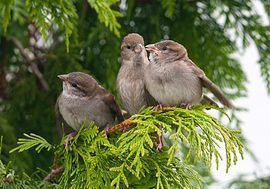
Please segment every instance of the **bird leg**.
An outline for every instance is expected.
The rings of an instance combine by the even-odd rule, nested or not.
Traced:
[[[65,147],[67,150],[67,148],[69,144],[69,143],[74,136],[76,136],[77,132],[75,131],[67,135],[67,137],[64,142]]]
[[[186,102],[182,102],[181,101],[180,106],[186,108],[187,109],[191,109],[192,105],[191,103]]]
[[[109,127],[108,126],[104,128],[105,136],[107,139],[109,132]]]
[[[158,135],[158,140],[156,144],[156,149],[159,150],[163,147],[164,143],[163,145],[163,137],[161,134],[159,137]]]
[[[157,127],[161,130],[161,135],[159,136],[156,132],[156,140],[155,145],[157,150],[160,150],[163,146],[163,133],[162,126],[158,125]]]
[[[168,106],[161,104],[159,104],[153,107],[154,112],[155,111],[163,111],[164,108]]]

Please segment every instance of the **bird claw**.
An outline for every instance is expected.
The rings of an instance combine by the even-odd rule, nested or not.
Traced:
[[[123,132],[125,132],[130,128],[128,127],[124,127],[120,130]]]
[[[161,111],[165,108],[163,107],[166,107],[166,105],[160,104],[159,104],[153,107],[154,112],[155,111]]]
[[[191,109],[192,105],[192,104],[184,102],[183,102],[179,105],[182,107],[183,107],[187,109]]]
[[[155,144],[157,150],[159,151],[163,146],[163,133],[162,126],[158,125],[157,127],[161,130],[161,135],[158,135],[158,133],[156,133],[156,138],[157,136]]]
[[[158,136],[158,140],[156,145],[156,149],[159,151],[163,146],[162,135],[160,136]]]
[[[104,130],[105,134],[106,139],[107,138],[109,134],[109,129],[111,129],[107,126]]]
[[[69,143],[74,136],[76,136],[77,132],[73,132],[69,134],[68,134],[66,139],[64,141],[64,145],[66,150],[68,147]]]

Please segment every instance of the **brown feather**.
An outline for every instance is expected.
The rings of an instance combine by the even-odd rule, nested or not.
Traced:
[[[218,86],[214,84],[211,80],[204,75],[205,76],[200,77],[200,78],[202,82],[203,86],[210,90],[218,99],[222,104],[229,108],[233,108],[234,107],[232,103],[230,101],[224,94]]]
[[[164,40],[155,44],[147,45],[147,50],[150,51],[150,63],[146,70],[147,71],[146,78],[147,88],[150,93],[159,103],[163,103],[173,105],[179,105],[176,103],[187,103],[194,104],[200,101],[201,97],[202,87],[209,89],[219,100],[222,104],[230,108],[233,108],[233,105],[227,97],[224,94],[219,87],[214,84],[210,79],[209,80],[202,69],[201,69],[194,63],[189,59],[187,51],[184,46],[174,41],[170,40]],[[161,78],[162,87],[157,80],[157,78]]]
[[[144,41],[143,37],[136,33],[131,33],[129,34],[123,38],[122,43],[122,44],[126,43],[124,44],[132,43],[136,44],[140,44],[144,46]]]
[[[201,79],[202,85],[211,91],[218,99],[222,104],[229,108],[233,108],[234,107],[232,103],[230,101],[224,94],[219,87],[212,82],[205,74],[203,70],[202,70],[194,63],[187,57],[186,56],[185,61],[186,61],[192,66],[193,70],[194,73]]]
[[[102,99],[106,105],[110,108],[111,112],[117,117],[117,120],[119,123],[123,121],[124,119],[123,114],[122,116],[122,112],[115,100],[114,96],[109,93],[108,92],[104,90],[106,92],[103,92],[102,97]]]

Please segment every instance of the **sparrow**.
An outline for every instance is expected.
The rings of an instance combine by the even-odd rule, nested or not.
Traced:
[[[104,129],[110,127],[114,122],[116,117],[119,123],[124,120],[121,111],[114,98],[114,96],[107,91],[101,86],[98,83],[94,78],[87,74],[80,72],[71,72],[71,73],[60,75],[57,77],[63,81],[63,90],[57,100],[56,107],[56,111],[62,116],[64,120],[74,131],[78,131],[83,123],[87,126],[93,121],[100,129]]]
[[[154,44],[150,44],[146,46],[146,50],[150,52],[149,53],[150,64],[146,67],[145,72],[145,76],[146,88],[156,101],[162,105],[173,106],[183,106],[190,107],[195,104],[198,104],[205,97],[203,94],[203,88],[209,89],[217,98],[223,105],[229,108],[233,108],[233,105],[230,101],[224,94],[219,87],[212,82],[198,66],[189,59],[188,54],[186,48],[182,45],[174,41],[170,40],[164,40]]]
[[[155,104],[156,102],[146,89],[145,85],[144,74],[144,69],[149,63],[146,50],[145,50],[143,37],[136,33],[131,33],[124,37],[121,44],[121,66],[118,73],[117,78],[117,89],[118,95],[122,103],[123,108],[131,115],[138,113],[143,107],[147,107]]]

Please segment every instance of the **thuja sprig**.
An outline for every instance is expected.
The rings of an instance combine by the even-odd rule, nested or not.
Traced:
[[[159,129],[156,127],[143,129],[137,126],[123,133],[117,133],[113,136],[106,137],[105,132],[99,132],[96,126],[91,124],[86,128],[82,127],[78,134],[70,143],[66,150],[63,144],[58,146],[56,153],[59,158],[59,162],[64,165],[65,169],[59,180],[59,186],[64,187],[79,188],[83,187],[88,188],[115,188],[132,187],[144,187],[149,188],[153,187],[160,188],[169,188],[173,186],[191,188],[199,188],[201,181],[197,172],[192,169],[192,167],[182,162],[176,156],[168,165],[168,149],[164,148],[158,152],[153,146],[153,142],[150,135]],[[121,143],[123,141],[129,140],[126,145]],[[117,138],[115,143],[115,138]]]
[[[57,181],[57,187],[86,188],[119,188],[129,187],[162,188],[200,188],[202,180],[192,166],[188,165],[190,159],[197,161],[202,160],[211,167],[212,157],[215,157],[217,166],[222,157],[219,151],[222,143],[226,151],[227,171],[232,162],[236,163],[237,159],[237,150],[243,158],[242,144],[237,136],[239,132],[225,127],[215,118],[207,114],[204,110],[210,106],[194,106],[192,110],[174,107],[160,109],[150,108],[145,109],[121,123],[109,129],[107,137],[104,131],[99,131],[97,127],[92,123],[86,127],[83,125],[78,133],[70,142],[67,148],[64,145],[64,137],[60,144],[49,148],[54,150],[57,158],[56,164],[59,165],[55,170],[61,170],[62,174]],[[41,144],[46,148],[47,142],[41,137],[32,135],[26,139],[20,139],[20,145],[12,151],[22,151]],[[155,135],[162,135],[162,129],[166,132],[171,144],[166,144],[161,150],[157,150],[155,144]],[[187,147],[188,151],[187,155],[181,153],[183,145]],[[49,174],[45,180],[55,179],[57,175]],[[124,128],[123,132],[115,132]],[[221,112],[224,110],[215,108]],[[40,146],[37,150],[42,150]]]
[[[14,152],[15,151],[21,152],[29,149],[35,147],[35,149],[38,153],[43,149],[51,150],[52,147],[53,149],[53,145],[50,144],[47,140],[40,136],[35,134],[31,133],[29,135],[24,133],[23,135],[27,138],[19,138],[17,143],[18,145],[18,146],[10,151],[10,153]]]
[[[182,108],[172,107],[163,108],[161,111],[155,111],[151,108],[147,108],[140,113],[131,117],[131,122],[136,124],[138,128],[152,128],[157,125],[162,126],[165,131],[169,133],[168,139],[173,142],[168,151],[169,156],[168,165],[178,151],[178,155],[180,151],[179,143],[185,144],[189,149],[185,161],[190,160],[192,157],[196,163],[197,160],[203,160],[205,164],[209,165],[209,170],[211,166],[213,155],[215,158],[217,168],[222,157],[220,153],[220,145],[224,143],[226,154],[226,172],[227,172],[233,160],[234,164],[237,162],[237,150],[243,160],[243,147],[241,142],[238,137],[240,131],[227,128],[214,117],[208,114],[203,110],[206,108],[213,108],[223,113],[225,113],[223,109],[215,107],[198,105],[193,107],[191,110]]]

